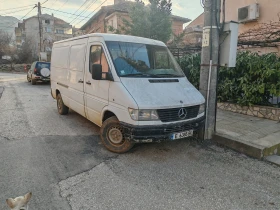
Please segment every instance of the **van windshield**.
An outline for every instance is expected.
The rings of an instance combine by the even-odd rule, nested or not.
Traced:
[[[106,42],[108,48],[116,70],[120,77],[152,77],[156,78],[173,77],[184,77],[184,74],[175,59],[167,48],[162,46],[151,45],[136,43],[132,43],[112,41]]]

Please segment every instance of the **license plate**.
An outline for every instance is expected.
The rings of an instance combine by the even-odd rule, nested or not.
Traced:
[[[190,131],[185,131],[180,133],[176,133],[171,135],[171,139],[173,140],[185,138],[192,136],[193,136],[193,130],[188,130]]]

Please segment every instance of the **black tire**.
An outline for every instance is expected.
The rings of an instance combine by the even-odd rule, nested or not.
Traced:
[[[61,115],[67,115],[69,111],[69,108],[66,106],[65,105],[63,101],[60,93],[59,92],[56,98],[57,100],[57,105],[58,113]]]
[[[31,78],[31,83],[32,85],[36,85],[36,80],[32,79]]]
[[[30,82],[32,81],[30,79],[27,74],[27,81]]]
[[[119,120],[114,116],[107,119],[103,124],[100,131],[101,140],[104,146],[110,151],[116,153],[124,153],[130,150],[134,145],[135,144],[131,142],[126,139],[124,139],[122,132],[122,128],[121,128]],[[115,136],[117,138],[119,138],[113,142],[110,137],[110,136],[114,135],[112,132],[115,132]]]

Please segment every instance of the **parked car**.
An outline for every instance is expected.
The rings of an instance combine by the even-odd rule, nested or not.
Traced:
[[[123,153],[131,149],[135,143],[171,141],[193,136],[195,132],[203,128],[205,119],[205,99],[201,94],[188,80],[178,64],[164,43],[159,41],[143,38],[123,35],[109,34],[90,34],[61,41],[54,43],[52,51],[51,76],[51,93],[53,98],[57,100],[58,113],[65,116],[70,108],[97,125],[101,127],[100,134],[103,145],[112,152]]]
[[[34,85],[38,82],[36,81],[49,82],[50,82],[50,63],[48,62],[34,61],[36,62],[33,62],[28,72],[27,73],[27,80],[29,83],[30,81],[32,85]]]

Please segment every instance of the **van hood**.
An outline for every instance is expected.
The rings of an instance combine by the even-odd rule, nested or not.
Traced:
[[[169,79],[165,78],[158,79],[150,78],[125,78],[121,77],[121,82],[129,92],[134,99],[138,105],[138,109],[146,109],[171,108],[191,106],[197,105],[205,103],[205,100],[201,93],[185,78],[173,78]],[[177,79],[180,82],[176,82]]]

